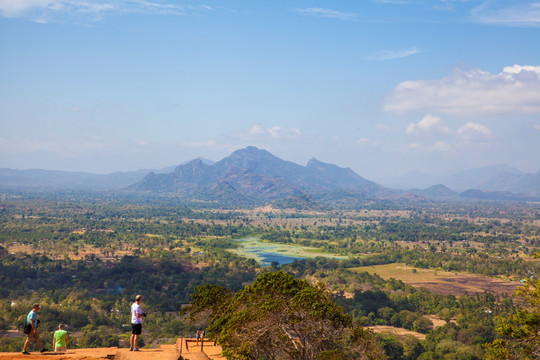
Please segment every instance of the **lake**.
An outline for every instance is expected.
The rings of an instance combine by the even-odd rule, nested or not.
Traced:
[[[281,265],[287,264],[292,262],[296,259],[302,259],[318,257],[325,257],[339,259],[345,258],[340,256],[324,253],[320,249],[296,245],[263,242],[258,237],[249,237],[235,240],[239,244],[239,248],[235,249],[230,249],[229,251],[241,256],[254,259],[262,266],[270,266],[272,262],[276,261]]]

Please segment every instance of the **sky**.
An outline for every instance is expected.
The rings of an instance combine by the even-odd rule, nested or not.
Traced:
[[[527,173],[540,170],[540,1],[502,0],[274,0],[270,1],[184,0],[0,0],[0,168],[27,169],[33,168],[106,173],[173,166],[198,157],[217,161],[237,150],[252,145],[304,166],[310,158],[350,168],[369,180],[396,177],[414,169],[434,176],[495,164],[507,164]]]

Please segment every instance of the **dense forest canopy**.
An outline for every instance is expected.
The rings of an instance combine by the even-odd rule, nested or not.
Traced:
[[[320,289],[326,299],[342,309],[349,337],[341,339],[341,346],[352,351],[351,338],[365,333],[353,329],[374,329],[376,343],[390,359],[480,359],[486,355],[486,343],[492,354],[503,354],[502,348],[515,352],[528,343],[516,341],[508,326],[518,326],[523,319],[536,319],[538,308],[527,306],[528,315],[523,312],[524,300],[510,292],[476,290],[471,287],[465,293],[451,294],[438,291],[436,286],[411,286],[406,275],[423,276],[428,273],[453,273],[458,281],[465,275],[517,284],[537,286],[540,262],[532,256],[540,249],[540,210],[538,204],[516,203],[373,203],[355,211],[300,211],[268,207],[224,209],[203,207],[161,199],[132,199],[84,194],[4,194],[0,199],[0,329],[19,330],[33,302],[43,304],[40,313],[42,339],[46,346],[59,322],[65,323],[76,347],[124,346],[129,335],[129,307],[136,294],[144,294],[146,317],[142,341],[148,347],[183,335],[191,336],[198,325],[218,329],[210,318],[190,322],[181,309],[196,298],[197,291],[205,286],[217,287],[237,297],[258,284],[257,279],[277,272],[310,289]],[[313,256],[284,264],[274,263],[269,267],[261,267],[256,260],[242,257],[230,251],[241,245],[234,240],[249,236],[265,242],[308,247],[314,251]],[[21,351],[23,337],[19,333],[5,332],[0,335],[0,351]],[[403,272],[392,277],[377,276],[377,265],[401,264]],[[338,357],[337,346],[318,349]],[[250,302],[257,303],[257,292],[250,293]],[[339,256],[335,258],[315,257],[318,253]],[[225,342],[225,338],[216,329],[215,336]],[[231,302],[231,309],[239,309]]]

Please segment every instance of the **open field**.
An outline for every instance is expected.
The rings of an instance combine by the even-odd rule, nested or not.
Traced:
[[[408,336],[412,336],[418,339],[419,340],[424,340],[427,336],[424,334],[412,331],[402,328],[395,327],[386,325],[376,325],[374,326],[369,326],[368,328],[372,330],[376,333],[386,333],[395,335],[402,338]]]
[[[82,245],[78,248],[77,255],[72,251],[66,251],[66,249],[62,247],[55,247],[57,248],[50,247],[46,249],[36,247],[30,244],[18,244],[16,243],[5,246],[9,253],[16,254],[47,254],[50,258],[58,260],[63,259],[67,256],[70,260],[78,260],[85,259],[85,257],[90,256],[101,259],[103,261],[116,261],[120,258],[126,255],[132,255],[133,251],[129,249],[125,250],[118,250],[105,254],[98,248],[88,245]]]
[[[461,296],[467,294],[489,292],[497,294],[505,293],[510,294],[516,290],[519,284],[515,282],[501,280],[484,276],[465,273],[449,272],[430,269],[418,269],[414,272],[413,267],[400,263],[380,265],[354,268],[355,271],[366,271],[370,273],[375,273],[385,279],[393,278],[402,281],[407,284],[417,287],[423,287],[433,292],[445,295]]]

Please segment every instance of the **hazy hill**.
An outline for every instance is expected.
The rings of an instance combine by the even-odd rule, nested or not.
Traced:
[[[455,199],[458,195],[457,193],[446,186],[441,184],[437,184],[426,189],[412,189],[408,191],[413,194],[439,200],[446,200]]]
[[[503,201],[540,201],[540,198],[520,193],[518,194],[506,191],[484,191],[476,189],[471,189],[463,192],[458,195],[462,198],[477,200]]]
[[[472,188],[477,189],[486,189],[481,186],[495,178],[499,177],[503,174],[511,174],[517,176],[524,175],[521,171],[505,164],[496,164],[498,165],[493,165],[462,171],[447,177],[443,183],[449,187],[456,190],[461,191]]]
[[[515,193],[523,193],[532,196],[540,197],[540,173],[538,172],[533,174],[525,174],[501,173],[489,179],[480,185],[479,188],[492,191],[507,191]]]
[[[4,169],[0,169],[0,187],[5,188],[20,188],[47,189],[98,189],[102,188],[117,189],[123,188],[138,181],[148,173],[148,170],[140,170],[128,172],[116,172],[108,175],[77,172],[60,171],[35,169],[27,170]]]
[[[272,203],[278,206],[288,205],[300,208],[316,208],[327,205],[345,207],[353,207],[365,201],[378,199],[415,201],[472,199],[479,200],[511,200],[536,201],[540,196],[540,171],[533,174],[526,174],[506,165],[497,165],[469,170],[445,177],[434,177],[415,171],[410,172],[400,179],[408,184],[416,182],[423,184],[439,181],[431,186],[413,186],[412,190],[395,192],[362,177],[349,168],[344,168],[312,159],[304,166],[279,158],[267,151],[251,147],[236,151],[218,162],[200,158],[176,166],[153,171],[145,170],[112,173],[107,175],[64,171],[0,169],[0,189],[70,190],[125,190],[151,194],[172,195],[181,199],[233,205]],[[462,192],[459,196],[454,190]]]
[[[22,189],[49,190],[57,190],[66,189],[71,190],[122,189],[142,180],[150,171],[157,173],[170,173],[177,167],[167,167],[157,170],[143,169],[132,171],[122,172],[118,171],[110,174],[97,174],[82,172],[76,172],[38,169],[23,170],[19,170],[4,168],[0,168],[0,188],[9,189]],[[211,160],[200,158],[198,160],[205,164],[210,165],[214,164]]]
[[[378,182],[393,189],[397,189],[401,190],[408,189],[424,189],[441,183],[442,177],[433,176],[429,175],[417,170],[412,170],[405,173],[398,177],[392,178],[387,178],[379,179]]]
[[[447,187],[453,190],[462,192],[471,189],[475,189],[492,192],[497,191],[528,195],[526,196],[536,197],[540,196],[540,171],[535,173],[524,173],[519,170],[504,164],[500,164],[471,169],[445,176],[431,176],[418,171],[410,171],[397,178],[381,180],[383,184],[395,189],[422,189],[434,186],[438,184],[443,184]],[[418,193],[418,190],[411,190],[409,192]]]
[[[348,194],[349,199],[356,197],[362,199],[368,198],[393,197],[390,191],[375,183],[361,177],[350,169],[324,163],[312,158],[305,167],[279,158],[267,151],[252,147],[248,147],[237,151],[212,165],[207,165],[198,160],[179,166],[170,174],[160,174],[150,173],[143,180],[129,188],[131,190],[152,192],[171,193],[181,197],[214,201],[250,201],[254,203],[278,201],[296,202],[292,199],[297,198],[299,203],[305,204],[307,200],[329,202],[342,199],[338,194]]]

